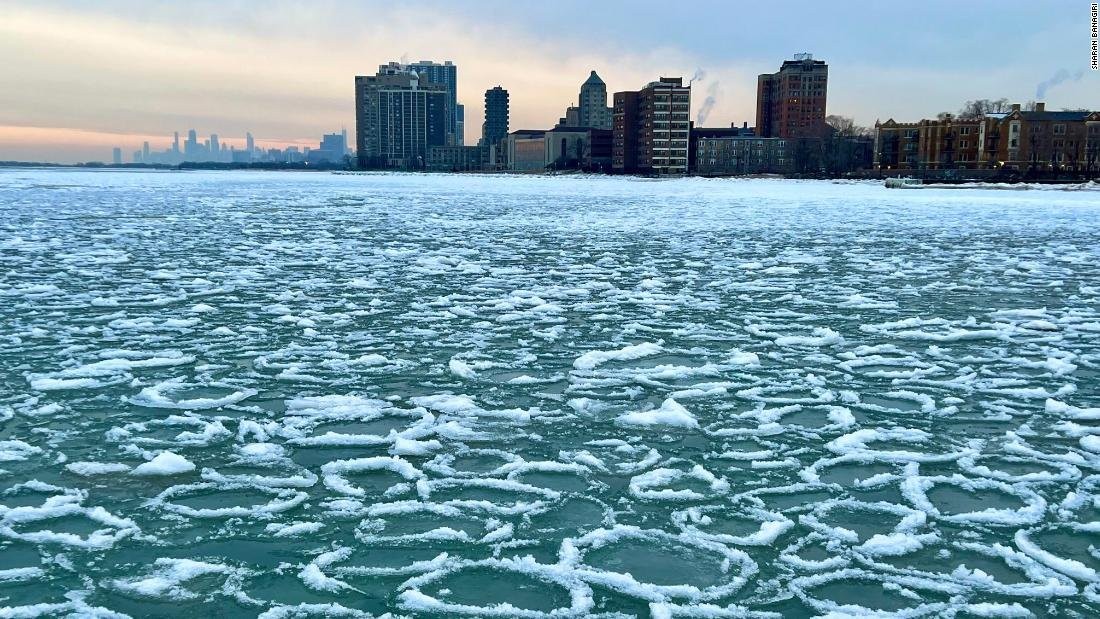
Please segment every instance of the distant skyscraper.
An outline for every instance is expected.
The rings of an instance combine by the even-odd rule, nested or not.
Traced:
[[[180,151],[180,146],[179,131],[175,132],[174,133],[173,145],[172,150],[174,155],[179,155]]]
[[[146,163],[150,163],[150,145],[148,141],[144,141],[142,149],[142,162]]]
[[[417,73],[392,63],[382,67],[376,76],[355,76],[356,104],[356,146],[358,166],[364,167],[422,168],[426,166],[429,147],[447,145],[448,92],[445,87],[434,83],[422,83]]]
[[[579,97],[579,126],[600,129],[611,129],[611,109],[607,105],[607,90],[606,85],[593,69],[588,79],[581,86]]]
[[[457,106],[456,127],[455,145],[464,145],[464,105],[460,104]]]
[[[211,134],[209,141],[209,149],[210,159],[217,161],[220,157],[221,147],[220,149],[219,138],[217,134]]]
[[[246,136],[246,142],[247,160],[251,161],[253,157],[255,152],[255,148],[254,139],[251,133],[247,131]]]
[[[461,145],[461,136],[457,129],[458,115],[457,90],[457,66],[450,61],[446,61],[441,64],[430,60],[422,60],[418,62],[405,64],[393,62],[379,67],[379,75],[389,70],[408,71],[415,71],[419,77],[421,85],[429,83],[443,86],[447,91],[446,106],[446,145]]]
[[[145,163],[142,151],[134,151],[132,157],[132,163]]]
[[[308,149],[307,162],[315,164],[326,162],[333,164],[342,162],[346,152],[346,143],[345,132],[340,133],[324,134],[317,150]]]
[[[120,147],[114,147],[112,152],[112,156],[113,164],[118,165],[122,164],[122,151]]]
[[[200,145],[197,140],[197,133],[194,129],[188,130],[188,136],[184,144],[184,151],[183,155],[185,161],[197,161],[200,148]]]
[[[485,93],[485,116],[483,128],[482,144],[487,146],[496,145],[507,136],[509,127],[509,92],[498,85]]]
[[[756,124],[756,135],[763,137],[795,138],[821,136],[825,128],[828,72],[828,66],[824,61],[816,60],[809,54],[796,54],[794,59],[784,61],[777,73],[759,75]]]

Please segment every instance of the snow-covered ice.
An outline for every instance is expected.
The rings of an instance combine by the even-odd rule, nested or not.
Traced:
[[[0,616],[439,617],[691,617],[890,616],[1019,617],[1100,616],[1100,191],[1003,191],[993,187],[890,191],[877,183],[763,180],[0,169],[0,368]]]

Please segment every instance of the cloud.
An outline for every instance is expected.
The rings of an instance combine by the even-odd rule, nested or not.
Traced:
[[[242,140],[245,130],[279,143],[314,143],[324,132],[346,127],[353,132],[353,76],[373,73],[378,65],[398,58],[452,60],[459,66],[459,99],[466,107],[467,143],[476,141],[482,120],[484,91],[499,84],[510,91],[512,128],[549,128],[576,99],[580,85],[593,68],[607,81],[610,92],[636,89],[662,75],[684,75],[699,62],[694,55],[673,46],[618,47],[615,43],[574,42],[563,36],[539,37],[456,16],[443,20],[420,8],[387,12],[384,21],[359,8],[321,3],[316,8],[278,3],[276,11],[241,11],[219,21],[202,9],[174,4],[141,5],[137,15],[88,6],[65,10],[33,5],[8,6],[0,22],[0,56],[19,60],[0,66],[0,83],[8,84],[0,110],[0,126],[55,128],[53,138],[70,128],[85,132],[72,140],[83,156],[97,139],[105,160],[117,144],[128,154],[151,136],[154,149],[166,147],[172,132],[196,128],[201,135],[216,133],[228,141]],[[0,128],[0,158],[16,158],[28,142],[3,137],[12,130]],[[50,159],[77,159],[62,145],[49,141],[59,153]],[[713,73],[737,71],[720,66]]]
[[[258,7],[254,2],[198,0],[175,3],[104,0],[81,2],[8,0],[0,8],[0,157],[23,158],[26,146],[10,137],[11,127],[74,128],[102,139],[100,159],[109,158],[111,145],[136,151],[144,136],[157,136],[165,146],[173,130],[215,133],[233,142],[247,131],[275,142],[310,143],[343,126],[353,131],[353,75],[373,73],[378,65],[399,58],[453,60],[459,67],[459,98],[466,108],[467,141],[475,141],[481,125],[484,90],[499,84],[510,91],[512,128],[548,128],[577,97],[580,84],[594,68],[607,83],[609,92],[637,89],[660,76],[690,76],[697,71],[705,86],[721,82],[723,91],[708,108],[707,121],[715,125],[754,119],[756,74],[777,69],[785,48],[803,47],[803,33],[743,32],[731,46],[725,15],[734,14],[744,23],[782,23],[787,17],[773,7],[735,7],[712,1],[703,14],[667,17],[652,4],[597,6],[574,0],[547,6],[491,0],[475,4],[434,1],[399,5],[322,0],[306,3],[271,0]],[[919,117],[957,108],[963,100],[981,97],[1023,98],[1017,76],[1068,43],[1052,35],[1064,13],[1053,11],[1014,47],[1019,55],[992,69],[980,54],[966,54],[971,37],[944,46],[941,32],[915,31],[886,56],[864,61],[877,33],[865,25],[879,9],[872,3],[867,17],[809,5],[791,10],[836,27],[822,28],[808,44],[831,65],[829,110],[869,125],[876,116]],[[1072,87],[1064,82],[1056,92],[1074,106],[1090,79]],[[51,159],[76,160],[76,151],[56,143]],[[579,24],[574,9],[591,7],[591,18]],[[74,137],[82,157],[94,146]],[[915,84],[921,84],[922,97],[905,97]],[[950,66],[936,66],[936,54],[949,57]],[[707,99],[697,86],[695,100],[706,106]]]

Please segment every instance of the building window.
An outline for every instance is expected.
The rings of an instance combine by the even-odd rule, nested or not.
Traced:
[[[960,131],[960,135],[968,135],[972,132],[970,127],[961,127],[959,131]]]
[[[1055,124],[1053,127],[1053,135],[1064,135],[1066,132],[1066,124]]]

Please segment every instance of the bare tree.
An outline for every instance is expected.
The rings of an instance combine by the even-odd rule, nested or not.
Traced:
[[[872,135],[872,129],[856,125],[852,118],[838,115],[830,115],[825,117],[825,123],[833,130],[832,134],[846,137],[865,136]]]
[[[965,120],[972,120],[981,118],[992,113],[1003,113],[1010,110],[1010,105],[1007,98],[1002,98],[994,100],[986,99],[968,100],[958,112],[958,118]]]

